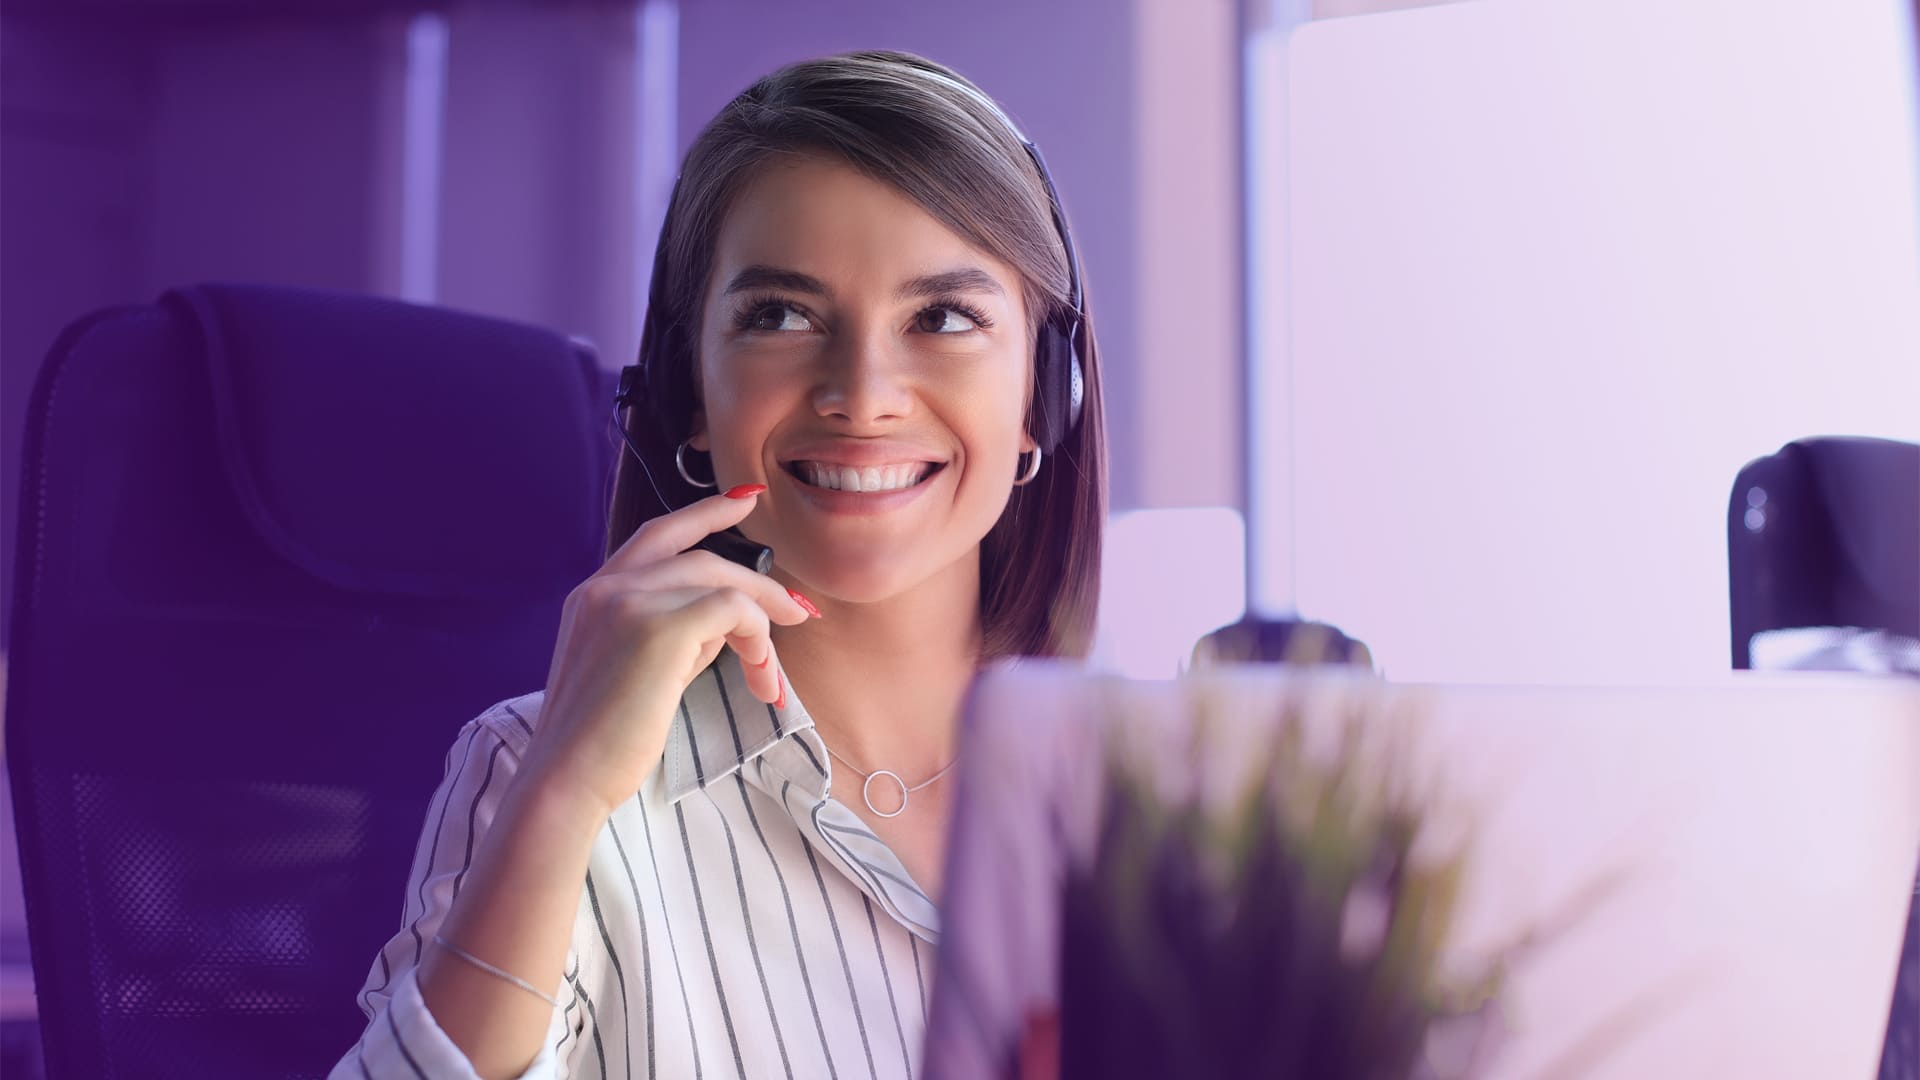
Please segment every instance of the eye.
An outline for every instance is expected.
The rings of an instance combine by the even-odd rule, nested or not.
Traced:
[[[923,332],[935,334],[963,333],[975,329],[984,329],[994,324],[978,307],[949,297],[923,309],[915,315],[915,326]]]
[[[812,329],[812,323],[802,311],[787,301],[774,297],[756,297],[743,304],[734,320],[735,329],[744,332],[766,332],[771,333],[804,331]]]

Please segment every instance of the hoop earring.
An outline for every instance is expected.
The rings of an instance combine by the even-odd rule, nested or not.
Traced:
[[[717,478],[713,481],[703,482],[696,479],[689,473],[684,460],[684,455],[690,444],[690,438],[677,447],[675,453],[675,459],[676,467],[680,475],[688,484],[698,488],[717,488]]]
[[[1014,481],[1014,486],[1024,486],[1034,480],[1040,468],[1042,457],[1042,451],[1037,447],[1031,452],[1032,456],[1027,469],[1022,476]]]

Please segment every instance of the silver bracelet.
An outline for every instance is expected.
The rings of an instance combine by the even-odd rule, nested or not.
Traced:
[[[540,998],[556,1008],[560,1008],[561,1004],[557,999],[544,993],[530,983],[483,960],[463,950],[449,942],[437,932],[432,939],[435,943],[460,958],[488,973],[515,985]]]

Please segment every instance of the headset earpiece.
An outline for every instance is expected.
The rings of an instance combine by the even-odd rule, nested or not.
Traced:
[[[1032,433],[1043,452],[1052,453],[1078,424],[1084,403],[1085,383],[1082,366],[1085,343],[1081,336],[1085,320],[1085,304],[1076,251],[1066,219],[1064,208],[1038,147],[1022,137],[1021,141],[1039,173],[1068,264],[1070,312],[1049,318],[1041,330],[1036,359],[1036,373],[1042,431]]]
[[[1078,322],[1076,317],[1052,318],[1040,331],[1035,364],[1039,420],[1038,429],[1032,433],[1041,450],[1050,454],[1062,443],[1078,422],[1084,394],[1084,382],[1077,350]]]

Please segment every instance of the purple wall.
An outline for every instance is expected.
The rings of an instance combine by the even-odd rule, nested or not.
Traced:
[[[4,597],[10,606],[21,431],[34,373],[61,326],[89,308],[138,297],[141,214],[149,194],[135,180],[143,165],[147,123],[143,103],[149,84],[141,50],[129,36],[108,31],[85,38],[65,26],[8,16],[0,33],[0,243],[0,543]],[[0,647],[4,647],[6,630],[0,625]]]
[[[634,228],[633,182],[637,66],[634,13],[622,9],[485,6],[450,13],[443,132],[436,302],[537,323],[590,338],[600,347],[603,365],[626,362],[638,342],[639,312],[633,310],[633,274],[641,238]]]

